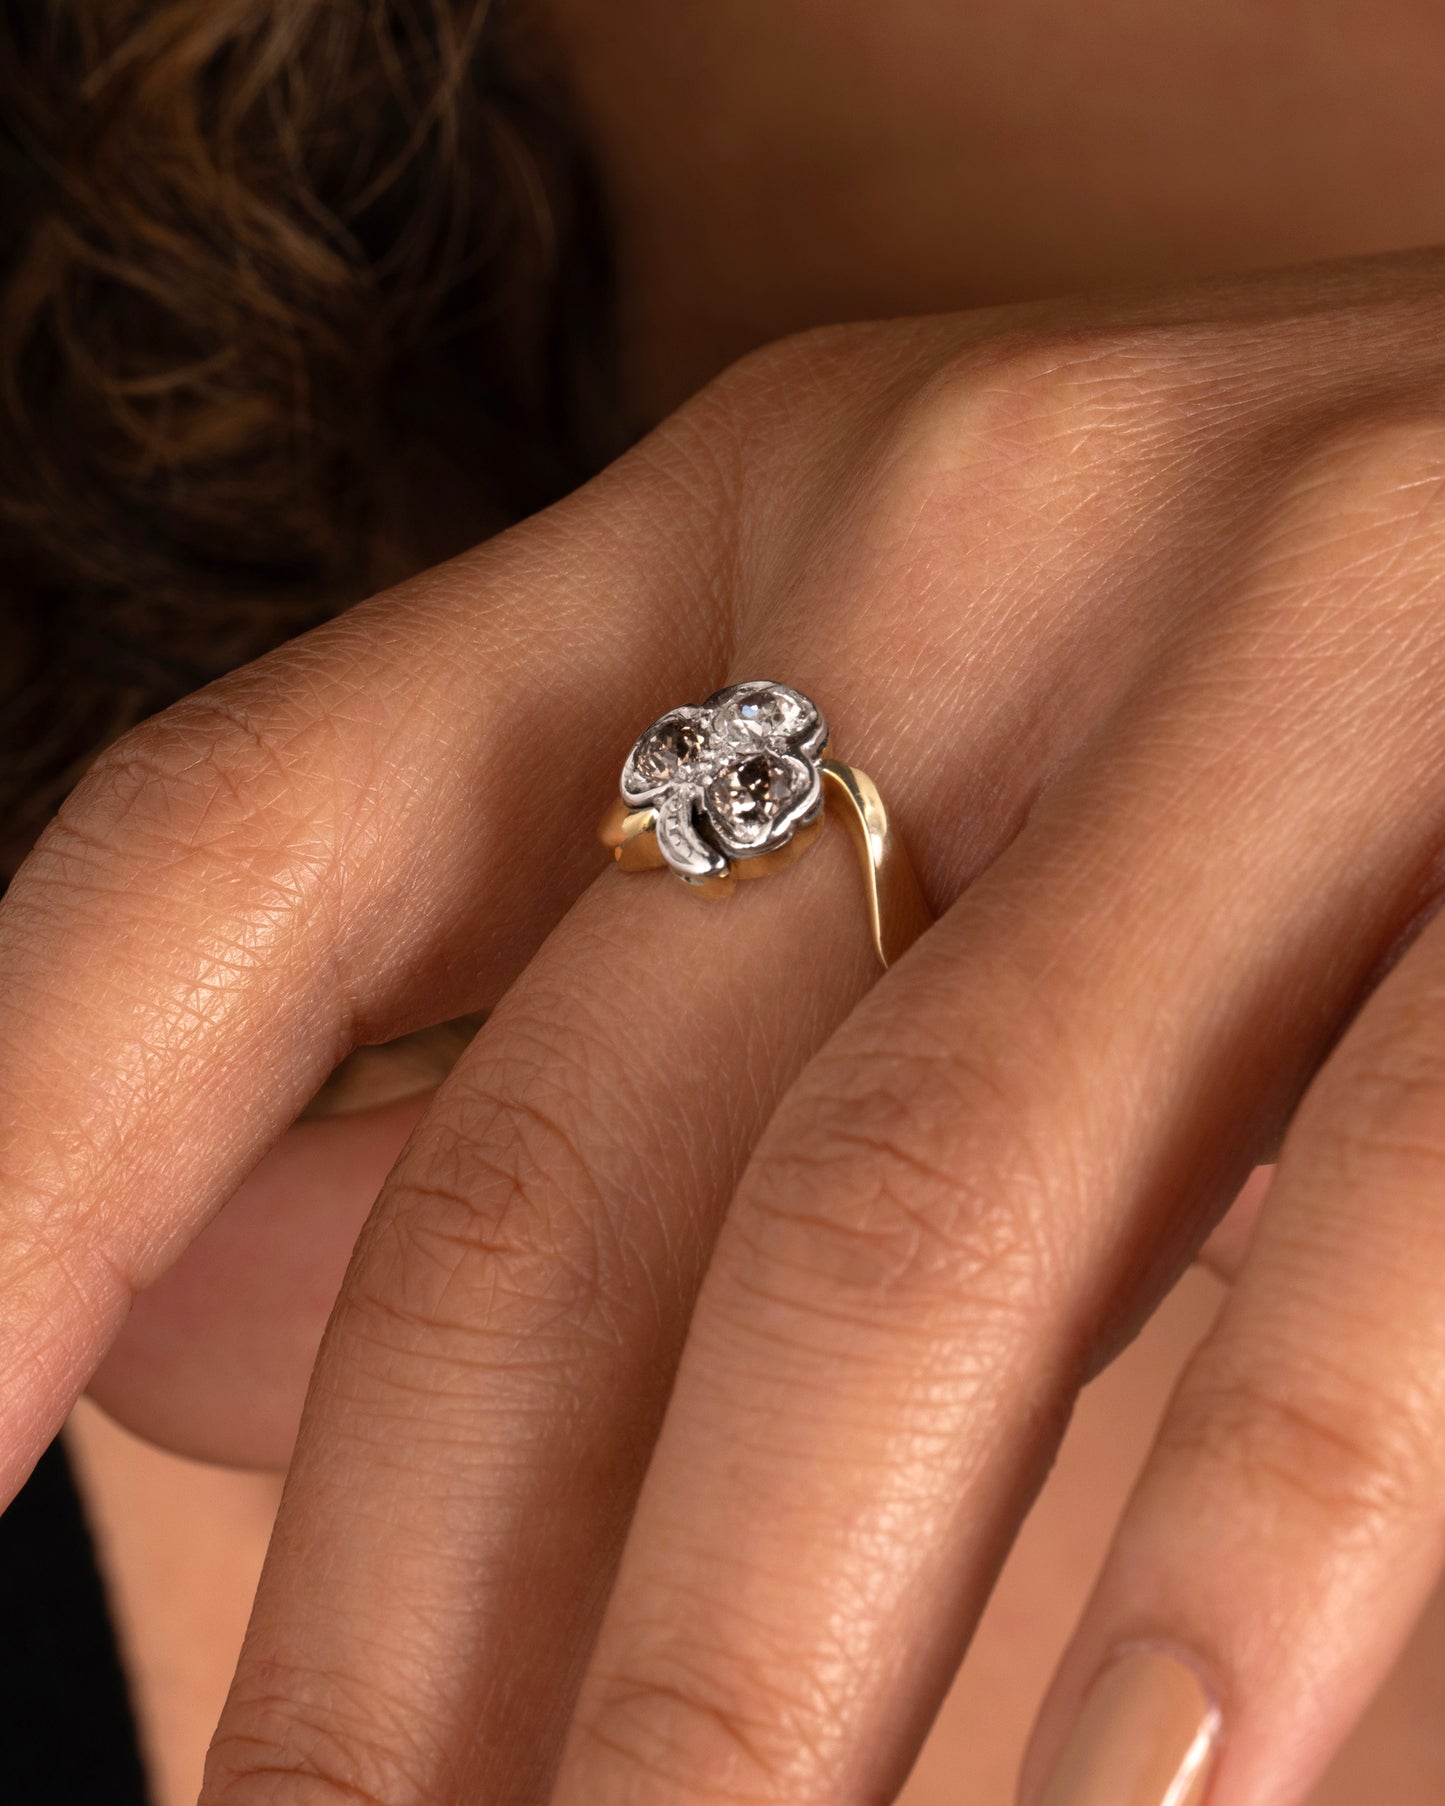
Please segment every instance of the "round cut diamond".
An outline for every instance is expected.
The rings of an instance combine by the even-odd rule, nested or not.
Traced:
[[[708,754],[706,736],[698,724],[686,720],[666,719],[647,732],[638,746],[634,764],[637,775],[647,786],[661,786],[670,783],[684,772],[701,764]]]
[[[781,746],[804,732],[810,723],[807,713],[799,700],[780,688],[747,692],[728,701],[718,711],[718,728],[725,739],[734,746],[769,745]]]
[[[792,804],[798,794],[796,769],[764,753],[757,753],[727,766],[712,779],[705,792],[707,810],[738,843],[751,844],[766,838],[774,821]]]

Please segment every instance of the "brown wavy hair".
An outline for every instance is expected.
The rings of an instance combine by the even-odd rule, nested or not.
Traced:
[[[563,85],[514,0],[0,0],[0,860],[9,871],[92,752],[131,722],[362,595],[552,499],[619,448],[611,395],[605,228],[586,159],[567,120]]]

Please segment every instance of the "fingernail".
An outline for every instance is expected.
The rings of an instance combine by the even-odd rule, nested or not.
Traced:
[[[1037,1806],[1202,1806],[1218,1742],[1221,1715],[1196,1672],[1185,1663],[1157,1649],[1139,1647],[1120,1654],[1101,1673],[1086,1698],[1079,1717]]]

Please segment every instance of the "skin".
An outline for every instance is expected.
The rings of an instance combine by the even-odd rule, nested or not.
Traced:
[[[1082,1379],[1121,1345],[1288,1123],[1279,1173],[1232,1302],[1185,1378],[1044,1720],[1025,1786],[1035,1790],[1085,1677],[1121,1638],[1167,1633],[1208,1669],[1230,1724],[1220,1801],[1299,1800],[1385,1671],[1438,1570],[1445,1356],[1438,1343],[1438,782],[1445,655],[1440,259],[1429,256],[1101,304],[1079,303],[808,337],[754,358],[563,507],[240,674],[123,742],[79,791],[6,902],[4,1401],[12,1485],[113,1336],[128,1302],[220,1205],[350,1044],[496,1003],[496,1013],[408,1142],[359,1243],[321,1357],[252,1633],[212,1761],[209,1799],[875,1800],[898,1785]],[[586,834],[632,733],[663,705],[764,670],[816,693],[895,802],[943,920],[895,972],[873,987],[842,850],[826,843],[788,878],[707,912],[670,883],[587,877]],[[566,758],[529,756],[541,696]],[[687,380],[660,355],[656,391]]]
[[[849,0],[785,0],[766,9],[715,4],[699,14],[655,0],[545,0],[534,8],[571,85],[614,215],[625,409],[648,428],[737,357],[784,334],[830,320],[944,310],[1110,284],[1391,248],[1445,238],[1445,142],[1439,133],[1445,16],[1428,0],[1271,11],[1220,3],[1193,12],[1152,0],[1108,0],[1083,22],[1060,0],[989,10],[910,0],[885,9]],[[264,1172],[243,1183],[228,1216],[256,1221],[242,1236],[226,1224],[140,1298],[90,1390],[125,1423],[174,1450],[249,1466],[285,1467],[310,1367],[349,1248],[410,1125],[381,1109],[355,1113],[342,1164],[315,1157],[308,1129],[272,1148]],[[1228,1254],[1248,1228],[1243,1211],[1216,1243]],[[268,1283],[264,1310],[254,1296],[256,1273],[292,1276]],[[412,1063],[402,1060],[401,1089],[416,1090]]]
[[[66,1432],[83,1468],[91,1520],[101,1543],[125,1635],[126,1664],[151,1766],[154,1806],[196,1806],[205,1754],[232,1677],[280,1492],[280,1479],[181,1460],[120,1430],[107,1415],[81,1401]],[[1020,1753],[1044,1684],[1107,1546],[1109,1534],[1179,1367],[1218,1307],[1220,1284],[1196,1270],[1167,1300],[1139,1337],[1081,1397],[1056,1467],[1008,1560],[965,1665],[902,1797],[905,1806],[956,1806],[959,1800],[1001,1802],[1010,1798]],[[1309,1806],[1356,1806],[1371,1793],[1358,1777],[1388,1775],[1391,1806],[1435,1806],[1439,1768],[1427,1729],[1445,1635],[1445,1611],[1436,1611],[1434,1635],[1397,1674]]]
[[[715,0],[703,9],[654,0],[544,0],[540,9],[562,52],[608,185],[616,222],[629,390],[640,418],[658,419],[735,357],[784,333],[830,321],[957,309],[1142,281],[1178,283],[1200,275],[1438,242],[1445,228],[1445,148],[1439,131],[1445,20],[1434,0],[1215,1],[1185,8],[1164,0],[1025,0],[1019,5],[899,0],[883,8],[863,0]]]
[[[497,1004],[400,1157],[356,1249],[320,1358],[248,1644],[211,1759],[209,1799],[306,1798],[873,1799],[898,1786],[1081,1381],[1130,1335],[1305,1094],[1232,1304],[1190,1371],[1073,1657],[1077,1672],[1122,1637],[1167,1633],[1208,1663],[1233,1725],[1220,1785],[1238,1799],[1299,1797],[1396,1653],[1438,1557],[1432,1215],[1413,1186],[1423,1130],[1379,1116],[1428,1094],[1393,1082],[1431,1021],[1429,927],[1339,1036],[1436,897],[1445,441],[1426,401],[1444,376],[1440,260],[1430,257],[1114,306],[885,325],[793,340],[752,360],[568,504],[245,670],[122,742],[80,787],[7,899],[7,991],[26,1041],[9,1049],[7,1449],[38,1446],[138,1287],[221,1201],[351,1038],[385,1038],[428,1017]],[[832,837],[789,877],[707,910],[674,884],[603,875],[534,951],[539,915],[556,919],[627,725],[720,676],[783,668],[823,698],[896,801],[941,922],[875,985],[843,847]],[[526,730],[545,682],[548,719],[579,722],[565,762],[537,761]]]

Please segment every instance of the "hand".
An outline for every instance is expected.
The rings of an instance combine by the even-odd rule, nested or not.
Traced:
[[[1050,1704],[1026,1780],[1032,1802],[1089,1678],[1113,1647],[1147,1639],[1181,1652],[1215,1695],[1226,1731],[1209,1806],[1298,1803],[1380,1679],[1436,1576],[1445,1510],[1445,1223],[1434,1203],[1445,1154],[1445,938],[1435,925],[1445,800],[1445,258],[1422,255],[1117,303],[1045,307],[814,333],[750,358],[568,503],[199,693],[106,753],[16,879],[4,906],[3,1397],[12,1488],[117,1330],[130,1297],[170,1263],[351,1045],[497,1004],[400,1156],[358,1244],[322,1350],[255,1618],[209,1769],[211,1806],[543,1800],[588,1806],[886,1799],[899,1784],[1083,1380],[1129,1337],[1288,1123],[1281,1161],[1235,1293],[1183,1381]],[[839,752],[879,778],[942,918],[876,985],[847,847],[832,832],[790,873],[709,908],[668,880],[599,875],[590,834],[631,738],[660,709],[754,674],[786,679],[824,703]]]

